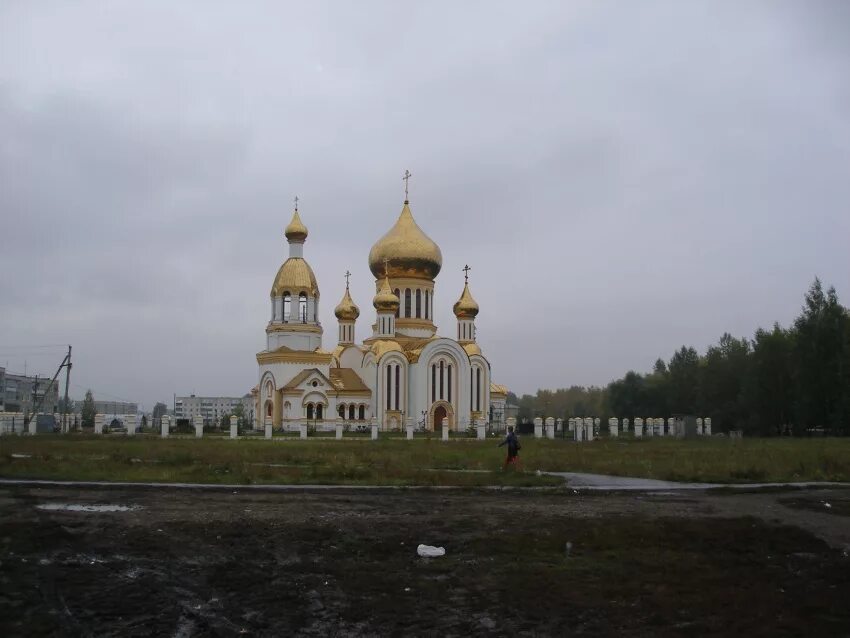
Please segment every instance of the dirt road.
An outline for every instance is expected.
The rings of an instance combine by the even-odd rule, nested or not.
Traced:
[[[191,636],[560,635],[674,636],[787,635],[850,635],[850,489],[743,493],[587,493],[583,492],[410,490],[267,492],[229,490],[17,488],[0,488],[0,636]],[[444,558],[422,560],[415,553],[419,542],[447,548]],[[124,511],[97,511],[101,506],[123,506]]]

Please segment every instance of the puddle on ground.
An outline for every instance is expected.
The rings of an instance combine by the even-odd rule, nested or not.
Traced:
[[[94,512],[123,512],[141,509],[141,506],[132,506],[112,504],[85,505],[79,504],[54,503],[41,504],[36,506],[37,509],[48,511]]]

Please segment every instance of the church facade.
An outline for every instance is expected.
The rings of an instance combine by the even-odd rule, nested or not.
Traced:
[[[331,351],[322,348],[323,329],[319,321],[320,293],[316,278],[303,253],[308,232],[296,208],[285,232],[290,254],[277,273],[270,294],[270,317],[266,329],[266,349],[257,354],[259,381],[254,390],[255,428],[270,424],[276,429],[306,424],[322,429],[340,424],[353,425],[377,424],[382,430],[397,430],[409,425],[438,430],[445,419],[452,430],[463,430],[476,423],[502,422],[507,389],[492,383],[490,365],[477,343],[475,323],[480,308],[469,291],[467,270],[463,289],[453,308],[457,326],[453,337],[438,336],[434,318],[436,279],[442,267],[441,249],[416,224],[407,199],[394,226],[370,248],[369,267],[375,279],[374,314],[368,336],[357,343],[357,325],[361,313],[350,294],[346,272],[346,288],[334,312],[337,320],[336,345]]]

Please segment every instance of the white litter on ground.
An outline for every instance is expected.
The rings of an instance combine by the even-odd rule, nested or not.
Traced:
[[[31,455],[27,454],[12,453],[10,456],[12,457],[10,458],[16,458],[20,459],[25,458],[31,458]]]
[[[123,512],[141,509],[140,506],[111,505],[86,505],[76,504],[54,503],[41,504],[36,506],[37,509],[48,511],[61,511],[84,512]]]
[[[437,547],[420,544],[417,548],[417,552],[420,557],[440,557],[445,555],[445,549],[442,547]]]

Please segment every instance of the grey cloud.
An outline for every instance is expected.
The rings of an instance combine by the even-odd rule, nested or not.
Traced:
[[[414,215],[444,251],[444,269],[437,281],[438,322],[444,334],[453,332],[451,305],[462,288],[462,265],[472,265],[471,287],[482,309],[477,324],[496,379],[518,392],[577,383],[604,383],[630,368],[645,369],[684,342],[702,348],[727,330],[739,335],[795,316],[805,288],[816,274],[850,296],[850,269],[844,245],[850,232],[850,135],[847,39],[842,37],[846,2],[646,3],[492,3],[237,5],[202,3],[132,5],[11,3],[0,9],[0,269],[15,276],[0,280],[4,342],[74,342],[79,384],[151,404],[176,392],[239,393],[253,386],[272,279],[287,251],[282,235],[296,193],[311,234],[305,250],[320,282],[326,348],[334,341],[332,309],[343,292],[342,272],[352,270],[352,293],[362,310],[359,337],[369,329],[374,284],[366,264],[369,247],[391,226],[401,207],[401,172],[409,167]]]

